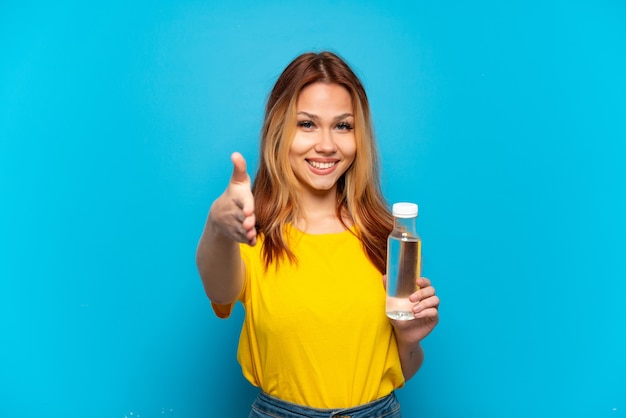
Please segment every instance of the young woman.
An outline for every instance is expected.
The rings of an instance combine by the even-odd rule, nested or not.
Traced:
[[[213,202],[197,250],[197,265],[207,294],[217,315],[222,318],[228,317],[236,301],[243,303],[246,312],[238,349],[238,358],[245,377],[262,390],[253,405],[250,417],[400,416],[400,408],[393,392],[417,372],[424,358],[420,342],[437,325],[439,300],[428,278],[416,279],[420,290],[411,295],[415,320],[392,321],[385,316],[384,274],[386,261],[386,239],[392,228],[393,220],[380,189],[377,149],[372,132],[368,100],[362,84],[345,62],[332,52],[302,54],[290,63],[278,79],[268,99],[262,132],[259,168],[253,183],[247,173],[245,160],[239,152],[231,155],[234,167],[231,179],[224,193]]]

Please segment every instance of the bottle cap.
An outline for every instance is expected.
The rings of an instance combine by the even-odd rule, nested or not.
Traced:
[[[410,218],[418,216],[418,205],[414,203],[402,202],[394,203],[392,207],[392,213],[394,217],[403,218]]]

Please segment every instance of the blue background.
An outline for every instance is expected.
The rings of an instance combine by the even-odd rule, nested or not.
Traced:
[[[432,279],[442,299],[440,327],[424,342],[428,359],[419,374],[398,392],[407,417],[626,417],[625,191],[626,123],[626,4],[619,0],[430,2],[380,1],[256,2],[239,0],[154,2],[2,1],[0,7],[0,417],[245,417],[256,392],[242,377],[235,355],[243,311],[238,307],[230,321],[215,318],[195,269],[194,252],[210,203],[223,190],[231,173],[230,152],[242,151],[254,173],[265,98],[283,67],[301,51],[329,49],[340,53],[353,67],[368,89],[382,158],[384,191],[389,201],[410,200],[420,204],[419,230],[424,241],[424,273]]]

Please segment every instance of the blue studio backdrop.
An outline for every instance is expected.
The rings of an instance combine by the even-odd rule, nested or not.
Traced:
[[[369,94],[382,161],[384,191],[389,203],[406,199],[420,204],[419,231],[423,239],[424,274],[431,278],[442,300],[440,326],[424,343],[427,358],[421,371],[397,393],[408,418],[626,417],[625,190],[626,168],[626,4],[621,0],[429,2],[425,1],[248,1],[242,0],[105,2],[2,0],[0,7],[0,417],[186,418],[246,416],[257,391],[243,379],[235,357],[243,310],[239,306],[228,322],[214,317],[195,268],[195,250],[211,201],[223,191],[231,173],[230,152],[241,151],[254,174],[264,102],[277,76],[291,59],[308,50],[332,50],[343,56],[362,79]]]

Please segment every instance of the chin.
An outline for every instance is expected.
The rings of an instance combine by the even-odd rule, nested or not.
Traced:
[[[336,185],[336,183],[331,183],[333,184],[309,184],[308,183],[307,188],[313,192],[322,193],[330,191],[334,189]]]

